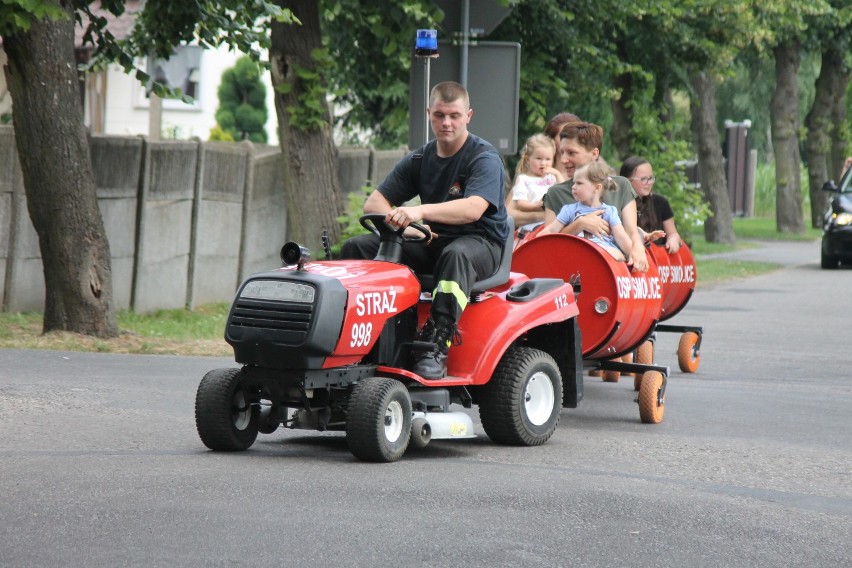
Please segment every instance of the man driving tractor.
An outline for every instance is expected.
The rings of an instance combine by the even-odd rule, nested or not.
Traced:
[[[491,276],[499,265],[501,252],[509,230],[503,195],[505,171],[499,154],[489,143],[469,132],[467,128],[473,114],[466,89],[456,82],[441,82],[431,89],[427,111],[435,139],[403,158],[364,203],[364,213],[385,214],[385,222],[393,228],[407,228],[412,222],[424,225],[432,235],[427,243],[404,243],[402,261],[419,274],[434,274],[430,317],[418,334],[418,340],[436,344],[433,350],[415,352],[416,361],[412,370],[425,378],[440,379],[446,375],[449,348],[457,337],[457,325],[475,282]],[[381,244],[377,235],[369,234],[355,237],[344,243],[340,256],[350,259],[373,259]],[[420,197],[420,206],[402,206],[414,197]]]

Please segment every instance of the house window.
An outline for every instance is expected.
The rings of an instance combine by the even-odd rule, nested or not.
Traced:
[[[185,103],[179,99],[163,99],[163,108],[172,109],[201,110],[199,98],[200,93],[202,47],[197,46],[180,46],[168,60],[149,58],[145,64],[146,72],[156,81],[164,84],[173,89],[179,88],[184,95],[195,99],[192,104]],[[136,106],[145,108],[149,106],[149,94],[150,88],[140,87]]]

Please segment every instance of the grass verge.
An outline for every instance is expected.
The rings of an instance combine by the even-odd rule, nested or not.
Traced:
[[[58,331],[42,334],[43,320],[41,313],[0,313],[0,348],[15,349],[44,349],[66,351],[168,355],[211,356],[233,357],[233,351],[223,338],[225,324],[229,308],[228,304],[212,304],[199,307],[195,310],[161,310],[148,314],[141,314],[125,311],[119,313],[120,337],[109,339],[101,339],[74,333]]]

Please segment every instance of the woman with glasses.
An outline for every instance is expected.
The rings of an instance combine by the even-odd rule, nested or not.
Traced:
[[[667,251],[672,254],[676,253],[681,245],[681,240],[676,228],[673,211],[669,202],[664,196],[652,192],[655,179],[652,166],[646,159],[636,156],[631,156],[624,160],[619,173],[630,181],[632,186],[636,192],[637,216],[638,227],[645,233],[645,240],[653,241],[657,244],[664,245]]]

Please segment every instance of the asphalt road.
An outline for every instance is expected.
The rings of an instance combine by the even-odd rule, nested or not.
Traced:
[[[665,420],[659,425],[640,424],[631,381],[608,384],[587,377],[585,399],[577,410],[564,410],[555,436],[541,448],[493,446],[477,424],[478,439],[436,443],[393,464],[365,464],[351,457],[342,434],[284,431],[262,437],[247,453],[229,454],[207,452],[194,430],[194,392],[202,375],[212,368],[233,366],[229,359],[113,355],[32,351],[0,351],[0,566],[538,566],[852,566],[852,380],[848,360],[848,311],[852,270],[820,271],[817,243],[788,243],[746,253],[789,265],[773,274],[698,289],[686,309],[669,323],[704,326],[701,367],[693,376],[679,372],[676,360],[677,334],[659,334],[656,362],[671,366]]]

